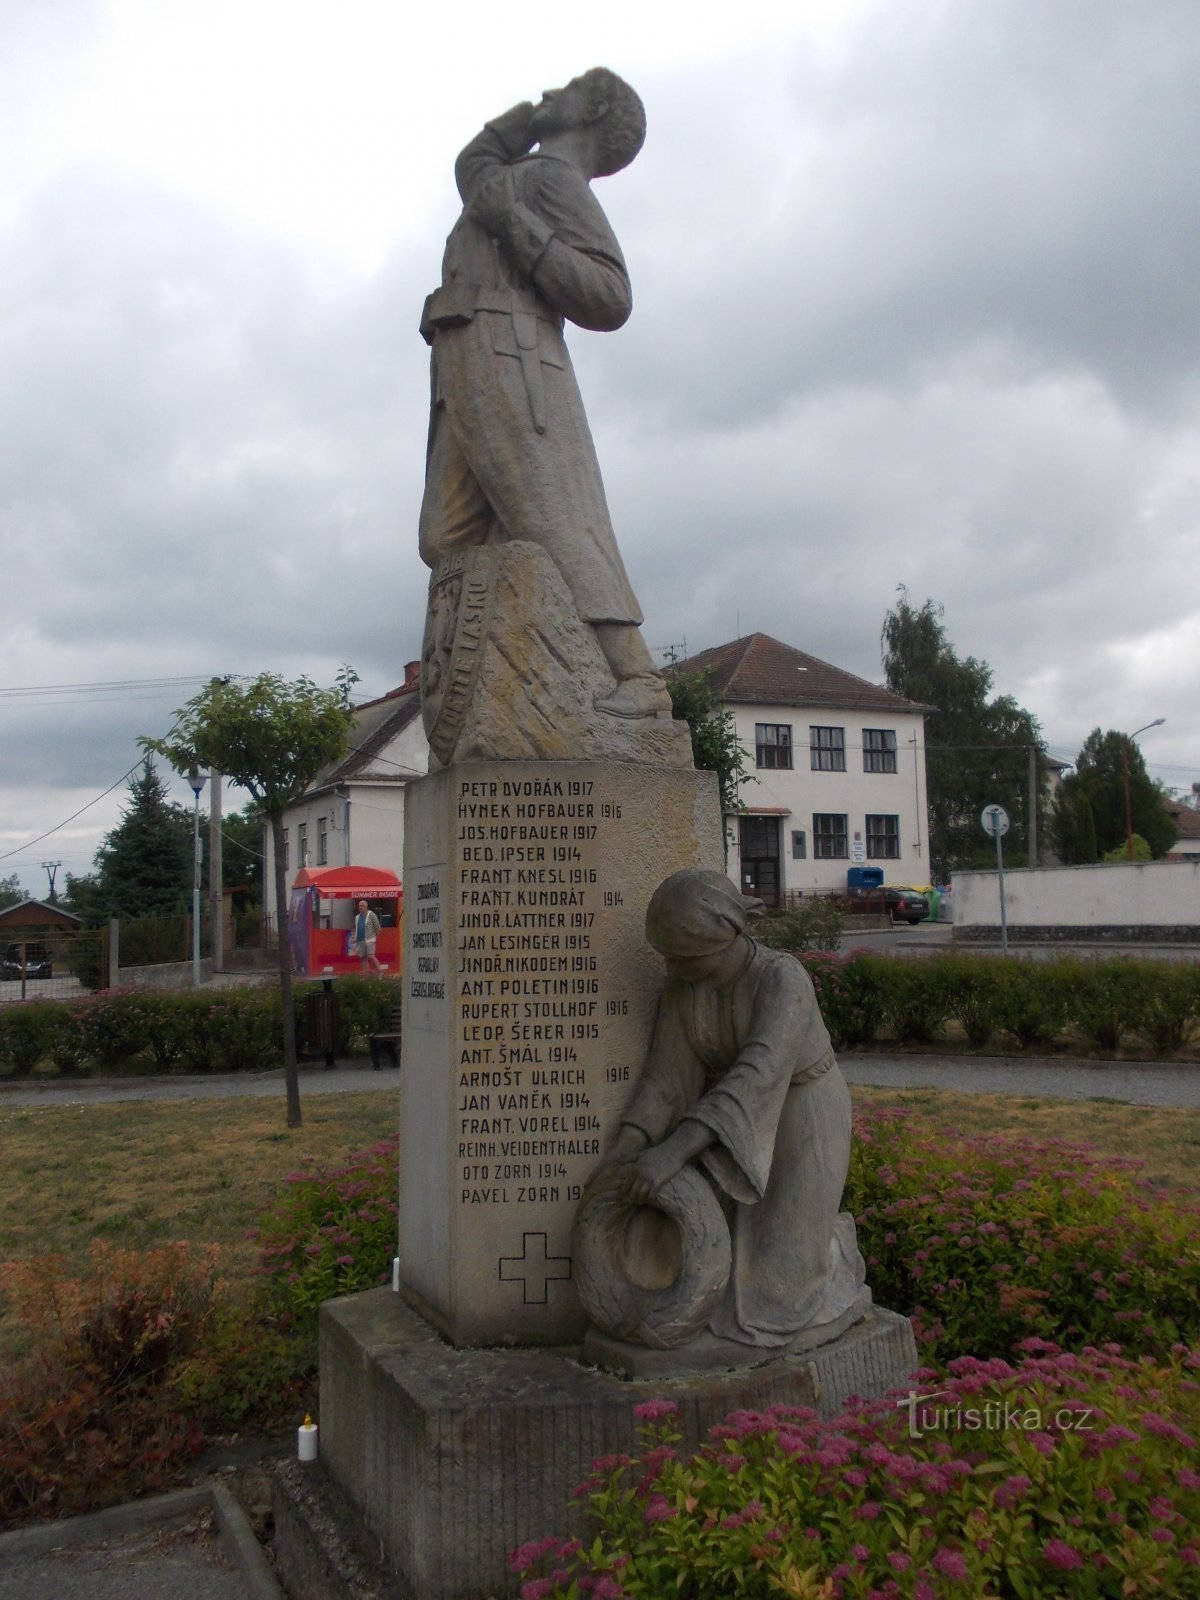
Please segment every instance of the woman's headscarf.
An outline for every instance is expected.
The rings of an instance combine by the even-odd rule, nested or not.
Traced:
[[[686,869],[670,875],[655,891],[647,909],[646,932],[649,942],[666,957],[685,958],[713,953],[727,947],[745,928],[748,918],[763,913],[763,901],[742,895],[725,873],[706,869]]]

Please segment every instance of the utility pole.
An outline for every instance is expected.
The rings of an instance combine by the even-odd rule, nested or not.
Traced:
[[[1038,834],[1037,811],[1038,789],[1038,764],[1039,750],[1037,746],[1031,743],[1028,748],[1029,762],[1028,791],[1027,865],[1031,868],[1038,867]]]
[[[57,905],[57,899],[55,879],[56,871],[62,864],[61,860],[43,861],[40,866],[48,873],[49,885],[48,904]]]
[[[214,972],[219,971],[223,964],[223,914],[224,910],[222,834],[222,774],[213,769],[211,774],[209,834],[209,900],[210,952]]]

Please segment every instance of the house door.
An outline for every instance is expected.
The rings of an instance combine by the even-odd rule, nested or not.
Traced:
[[[780,867],[780,818],[772,816],[743,816],[739,819],[740,837],[741,885],[743,893],[759,897],[767,907],[779,906],[781,898]]]

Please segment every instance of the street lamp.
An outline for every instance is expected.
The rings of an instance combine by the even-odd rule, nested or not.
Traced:
[[[188,773],[188,781],[194,795],[194,849],[192,915],[192,950],[193,984],[197,989],[200,984],[200,896],[202,863],[199,824],[199,811],[200,797],[208,778],[208,774],[200,772],[193,766]]]
[[[1133,832],[1131,791],[1129,769],[1129,750],[1133,740],[1151,728],[1163,725],[1167,719],[1160,717],[1126,737],[1122,747],[1123,775],[1126,827],[1127,861],[1133,862]]]

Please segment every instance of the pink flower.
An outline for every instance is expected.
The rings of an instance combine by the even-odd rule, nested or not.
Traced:
[[[1046,1564],[1060,1571],[1077,1570],[1084,1566],[1083,1558],[1077,1551],[1063,1540],[1051,1539],[1043,1545],[1042,1554]]]
[[[677,1416],[678,1408],[675,1403],[659,1399],[641,1403],[634,1407],[634,1416],[642,1420],[655,1421],[670,1416]]]
[[[935,1553],[932,1563],[935,1569],[947,1577],[957,1581],[965,1582],[969,1577],[969,1568],[961,1551],[943,1548]]]
[[[624,1595],[624,1591],[619,1584],[610,1576],[606,1574],[600,1577],[595,1586],[593,1593],[597,1600],[621,1600]]]

